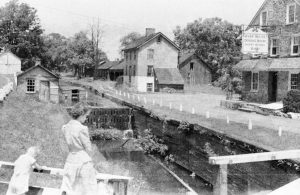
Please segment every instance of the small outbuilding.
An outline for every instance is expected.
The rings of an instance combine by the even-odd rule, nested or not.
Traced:
[[[177,68],[155,68],[154,70],[155,82],[154,91],[157,92],[170,91],[168,90],[172,89],[176,91],[183,91],[184,89],[184,81]],[[151,92],[152,86],[148,86],[147,84],[147,92]]]
[[[61,96],[60,99],[60,103],[62,103],[66,105],[72,105],[78,103],[78,102],[83,100],[87,100],[87,90],[81,87],[77,86],[65,85],[61,85],[60,88],[60,92]]]
[[[17,76],[17,83],[19,87],[21,87],[25,93],[29,95],[36,96],[42,101],[48,101],[56,103],[59,103],[59,76],[55,74],[41,65],[37,65],[28,69]]]
[[[178,67],[186,85],[195,86],[195,85],[210,84],[212,80],[212,68],[193,52],[189,52],[185,53],[182,53],[179,59],[179,65]]]
[[[110,78],[112,81],[116,81],[117,78],[121,76],[123,76],[124,72],[125,65],[125,61],[123,60],[121,61],[117,64],[117,63],[109,69]]]
[[[17,77],[16,75],[21,72],[21,59],[11,52],[10,51],[0,52],[0,75],[6,75],[4,76],[8,78],[16,85],[17,83]]]

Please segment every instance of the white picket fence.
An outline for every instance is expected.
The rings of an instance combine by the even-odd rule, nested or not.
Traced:
[[[8,94],[13,90],[13,82],[10,82],[8,83],[4,86],[1,88],[0,89],[0,101],[3,101]]]

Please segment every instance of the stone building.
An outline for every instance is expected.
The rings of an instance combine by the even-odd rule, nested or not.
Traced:
[[[185,85],[196,86],[194,85],[210,84],[212,79],[212,71],[211,67],[207,64],[199,57],[194,53],[196,52],[185,52],[180,55],[179,61],[179,65],[178,67],[181,74],[185,82]]]
[[[150,92],[159,91],[161,86],[168,88],[174,88],[183,90],[184,83],[177,68],[178,63],[178,59],[179,47],[173,42],[163,34],[161,32],[155,33],[155,29],[147,28],[145,36],[133,42],[123,49],[124,54],[125,58],[124,77],[124,83],[126,83],[140,92]],[[158,80],[162,77],[155,77],[155,71],[158,69],[164,69],[163,72],[157,73],[160,75],[168,74],[168,76],[162,81]],[[176,80],[176,84],[172,84],[172,80]],[[168,81],[164,80],[169,79]],[[173,78],[178,77],[180,78]]]
[[[300,89],[300,22],[300,0],[265,0],[265,1],[256,14],[250,23],[248,28],[258,28],[263,31],[268,33],[268,37],[269,41],[268,46],[268,55],[245,56],[243,60],[235,66],[242,73],[244,83],[243,98],[248,101],[267,103],[268,102],[273,102],[282,100],[289,90],[296,89]]]
[[[59,76],[58,76],[50,71],[44,67],[40,65],[36,65],[28,69],[17,76],[18,85],[25,93],[29,95],[38,97],[41,101],[51,101],[49,102],[59,103]]]

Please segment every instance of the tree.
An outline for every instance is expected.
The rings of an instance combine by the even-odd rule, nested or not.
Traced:
[[[33,65],[34,63],[34,59],[37,57],[41,58],[43,51],[43,43],[41,35],[43,31],[40,26],[39,19],[36,14],[36,10],[25,3],[20,3],[16,0],[12,0],[0,8],[0,47],[4,47],[10,50],[19,57],[23,59],[22,68],[23,70]]]
[[[122,50],[131,43],[136,40],[142,37],[141,36],[139,33],[135,32],[132,32],[122,37],[120,40],[121,45],[120,46],[120,53],[122,56]]]
[[[68,50],[67,45],[69,40],[65,37],[61,35],[58,33],[52,33],[43,37],[44,43],[44,48],[45,52],[43,55],[45,62],[44,66],[45,66],[50,69],[55,70],[59,72],[66,69],[66,65],[68,60]]]
[[[67,58],[68,58],[68,64],[73,68],[74,72],[74,76],[78,76],[78,78],[80,78],[85,75],[85,71],[87,68],[91,68],[93,65],[93,46],[92,41],[88,39],[87,34],[87,32],[80,31],[80,32],[75,34],[70,40],[68,44],[68,50],[69,50]]]
[[[197,55],[201,57],[206,63],[210,64],[213,68],[213,79],[216,80],[222,76],[226,71],[223,71],[231,67],[236,62],[236,58],[241,56],[241,42],[238,38],[241,33],[241,28],[219,18],[211,18],[203,20],[201,18],[190,23],[182,30],[178,25],[174,31],[175,38],[175,42],[179,45],[181,49],[186,50],[191,50],[195,51]]]

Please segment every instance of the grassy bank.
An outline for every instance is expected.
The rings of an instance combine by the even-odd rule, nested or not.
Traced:
[[[37,160],[43,165],[62,168],[63,167],[65,158],[67,154],[67,145],[66,145],[61,132],[61,126],[69,120],[68,114],[66,112],[61,106],[49,103],[41,102],[34,98],[26,96],[24,92],[18,90],[11,93],[1,109],[0,116],[0,128],[1,132],[0,137],[0,155],[2,161],[15,161],[17,157],[23,153],[25,153],[27,148],[34,145],[39,145],[41,148],[41,154]]]

